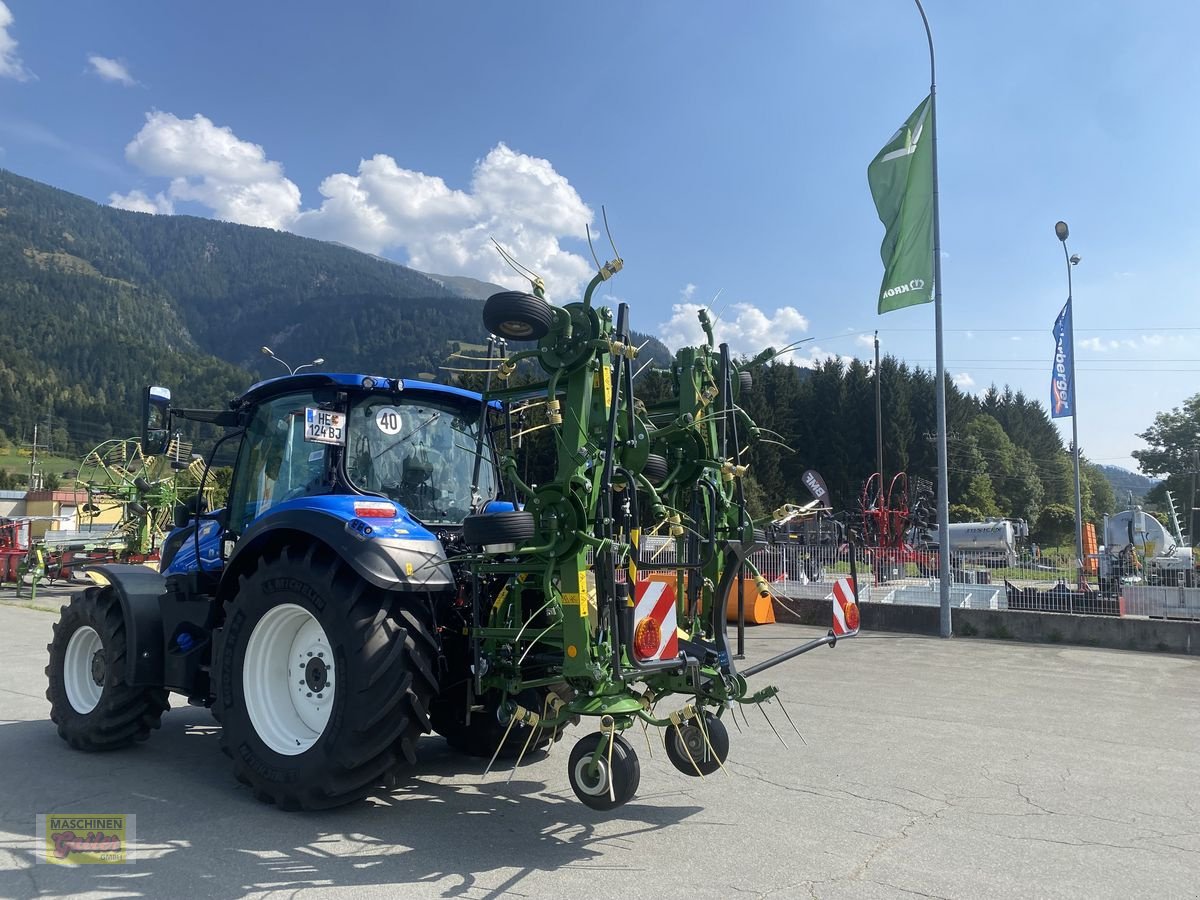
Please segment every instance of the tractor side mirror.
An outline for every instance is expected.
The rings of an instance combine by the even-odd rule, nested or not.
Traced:
[[[170,438],[170,404],[171,394],[169,389],[156,386],[148,386],[145,391],[143,407],[143,423],[142,446],[144,454],[157,456],[166,452]]]

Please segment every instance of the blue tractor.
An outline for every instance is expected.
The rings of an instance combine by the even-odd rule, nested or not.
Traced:
[[[762,435],[739,401],[754,384],[750,370],[775,354],[735,361],[701,310],[704,343],[677,351],[668,374],[670,390],[645,398],[634,396],[634,345],[626,303],[613,310],[591,305],[595,288],[622,268],[619,257],[601,267],[579,302],[552,307],[535,279],[532,293],[500,292],[484,303],[483,320],[490,334],[484,395],[445,386],[373,376],[307,373],[261,382],[224,410],[174,409],[166,388],[147,389],[143,442],[148,453],[163,452],[175,418],[224,427],[239,445],[226,509],[184,511],[162,547],[161,573],[134,566],[96,566],[104,584],[76,595],[56,625],[47,669],[52,715],[62,737],[79,749],[102,751],[143,739],[158,725],[172,691],[213,710],[237,776],[261,798],[287,808],[319,809],[361,798],[413,761],[419,735],[436,730],[454,749],[478,756],[517,757],[552,744],[567,726],[588,720],[598,729],[575,743],[566,768],[573,792],[589,807],[611,810],[635,796],[641,767],[624,731],[637,725],[661,728],[667,757],[683,774],[702,776],[720,769],[730,750],[725,718],[738,704],[777,703],[777,687],[749,688],[748,677],[858,631],[853,578],[833,590],[832,631],[744,669],[727,629],[729,610],[744,603],[743,574],[768,593],[750,558],[764,538],[750,517],[743,487],[749,448]],[[530,478],[525,433],[547,428],[539,462],[545,479]],[[526,413],[543,421],[527,428],[519,424]],[[508,341],[527,346],[507,356]]]
[[[513,505],[496,502],[497,472],[482,425],[488,414],[480,395],[453,387],[378,376],[309,373],[264,380],[223,410],[172,409],[167,388],[147,389],[145,451],[163,452],[173,419],[221,425],[239,443],[227,508],[212,512],[182,509],[161,550],[161,574],[143,566],[98,566],[94,570],[106,584],[76,594],[56,624],[50,650],[48,697],[60,735],[79,750],[105,750],[145,739],[168,708],[168,692],[181,693],[194,704],[211,707],[222,726],[221,745],[239,777],[261,798],[287,808],[322,809],[361,797],[415,757],[415,740],[435,721],[461,750],[491,753],[495,728],[466,727],[467,712],[446,702],[454,693],[437,625],[449,622],[461,593],[447,556],[461,539],[462,522],[472,511],[501,515]]]

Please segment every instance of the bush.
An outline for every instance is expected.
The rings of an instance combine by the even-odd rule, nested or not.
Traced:
[[[1075,514],[1072,508],[1064,504],[1050,504],[1042,510],[1037,520],[1034,538],[1044,546],[1055,546],[1070,542],[1075,530]]]

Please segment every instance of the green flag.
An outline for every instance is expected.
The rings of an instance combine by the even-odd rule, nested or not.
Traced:
[[[878,310],[880,314],[904,307],[931,302],[934,297],[933,254],[933,163],[931,98],[927,97],[908,118],[868,166],[868,180],[879,217],[887,230],[880,250],[885,272],[879,295]]]

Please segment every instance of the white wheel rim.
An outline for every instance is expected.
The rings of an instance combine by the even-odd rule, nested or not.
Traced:
[[[249,639],[243,665],[243,690],[247,712],[255,732],[267,747],[282,755],[293,756],[303,754],[318,741],[330,720],[338,677],[327,635],[315,617],[297,604],[281,604],[268,611],[257,623]]]
[[[103,694],[104,678],[103,642],[95,629],[86,625],[77,629],[70,637],[65,654],[63,679],[68,701],[73,709],[79,714],[86,715],[96,708]],[[100,681],[95,680],[94,673],[98,665],[100,673]]]
[[[590,796],[608,795],[608,785],[609,777],[607,759],[602,757],[596,761],[598,770],[595,784],[590,783],[591,776],[590,771],[592,759],[590,754],[583,757],[576,763],[574,775],[576,783],[582,792]]]

